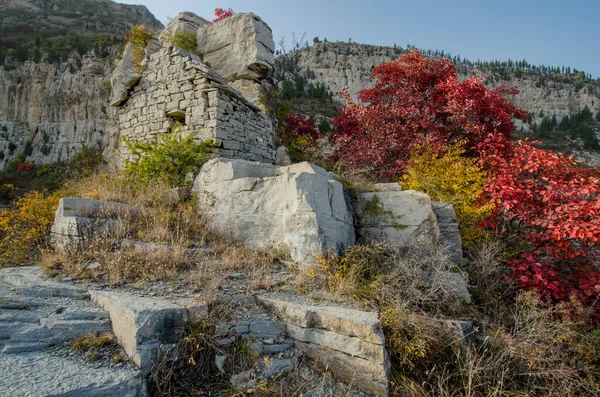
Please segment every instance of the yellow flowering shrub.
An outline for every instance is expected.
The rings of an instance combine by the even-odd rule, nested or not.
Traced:
[[[482,204],[482,197],[484,190],[484,185],[488,177],[486,172],[479,167],[476,159],[465,157],[462,143],[447,147],[444,155],[440,156],[438,152],[428,147],[420,147],[410,159],[401,182],[403,188],[422,191],[430,195],[432,200],[446,202],[453,205],[457,215],[463,244],[468,247],[485,237],[485,233],[477,224],[492,212],[493,206],[489,204]]]
[[[7,208],[0,212],[0,267],[24,265],[33,260],[39,255],[41,247],[46,243],[58,204],[59,198],[40,191],[31,191],[15,201],[13,208]]]

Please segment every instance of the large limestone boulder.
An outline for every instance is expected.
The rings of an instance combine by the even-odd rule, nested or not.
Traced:
[[[199,16],[192,12],[186,11],[180,13],[174,18],[170,21],[167,27],[162,31],[159,36],[161,40],[166,36],[171,35],[178,33],[185,32],[192,33],[196,33],[200,27],[211,24],[209,21]]]
[[[234,81],[240,79],[259,81],[274,70],[274,60],[273,55],[275,48],[271,28],[257,15],[250,13],[240,13],[218,22],[200,27],[197,34],[198,50],[202,56],[203,62],[209,65],[227,81]]]
[[[411,190],[402,192],[398,184],[386,184],[377,186],[381,191],[375,192],[359,193],[354,204],[358,221],[358,233],[365,242],[386,243],[399,246],[408,246],[416,244],[437,244],[439,239],[439,231],[436,216],[433,210],[431,199],[427,194]]]
[[[360,389],[382,397],[389,394],[390,365],[385,346],[385,341],[377,312],[366,312],[334,306],[315,306],[258,296],[257,302],[278,317],[286,326],[287,334],[304,353],[332,371],[338,378],[352,383]]]
[[[293,260],[305,263],[311,263],[317,254],[335,249],[339,250],[355,243],[355,234],[352,214],[347,205],[342,186],[332,174],[310,163],[303,163],[280,167],[268,164],[238,160],[214,159],[204,165],[194,184],[194,192],[199,196],[199,210],[208,217],[214,228],[223,235],[230,235],[238,242],[254,247],[263,248],[275,244],[289,249]]]

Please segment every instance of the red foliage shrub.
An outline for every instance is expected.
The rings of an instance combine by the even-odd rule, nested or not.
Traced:
[[[24,172],[32,170],[36,168],[37,167],[36,164],[32,163],[21,163],[17,168],[17,172]]]
[[[212,20],[213,23],[218,22],[231,16],[234,15],[234,11],[230,8],[227,10],[220,8],[216,8],[214,12],[216,18]]]
[[[15,41],[10,39],[5,39],[0,42],[0,48],[6,49],[9,48],[16,48],[17,45]]]
[[[486,225],[493,228],[503,219],[510,219],[518,222],[525,238],[531,244],[531,252],[523,253],[520,258],[510,262],[513,279],[524,288],[537,290],[545,298],[556,301],[568,301],[573,294],[581,301],[600,309],[600,272],[598,268],[600,233],[600,180],[597,170],[579,168],[573,159],[559,154],[542,150],[525,143],[516,143],[511,156],[489,158],[485,165],[494,173],[488,182],[487,195],[496,205],[496,211]]]
[[[580,169],[572,158],[538,149],[526,143],[511,141],[515,118],[524,119],[528,114],[509,103],[502,95],[517,93],[515,89],[501,88],[488,92],[479,79],[472,77],[460,83],[456,70],[448,59],[426,59],[416,50],[393,62],[378,66],[373,71],[374,87],[358,93],[359,103],[352,101],[347,90],[341,94],[348,103],[334,123],[336,129],[334,159],[351,168],[369,170],[390,179],[400,176],[415,146],[426,141],[431,147],[441,147],[462,140],[467,140],[468,155],[477,158],[489,175],[484,199],[495,205],[495,212],[483,225],[499,233],[499,225],[507,222],[518,225],[516,232],[525,246],[518,258],[510,261],[511,276],[522,288],[536,290],[540,296],[551,302],[569,302],[573,296],[600,314],[600,182],[598,169]]]
[[[358,93],[359,103],[354,102],[346,89],[340,95],[349,103],[334,121],[334,128],[341,133],[334,136],[335,148],[332,161],[340,162],[352,168],[369,169],[388,179],[396,178],[401,175],[413,148],[427,140],[434,145],[448,145],[465,139],[470,150],[486,150],[479,143],[486,141],[491,145],[508,140],[514,128],[512,118],[525,119],[527,113],[511,104],[502,96],[507,93],[516,94],[514,89],[502,88],[489,92],[479,78],[472,77],[463,82],[458,81],[456,67],[447,59],[426,59],[417,51],[412,51],[395,61],[377,66],[371,74],[376,86]]]
[[[291,135],[297,137],[304,137],[308,138],[313,142],[321,137],[320,133],[315,129],[314,125],[315,121],[311,117],[305,116],[287,116],[282,122],[283,134]]]
[[[34,27],[28,24],[21,24],[19,28],[22,33],[30,33],[34,32]]]

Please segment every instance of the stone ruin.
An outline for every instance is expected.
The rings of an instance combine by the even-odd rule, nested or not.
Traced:
[[[274,46],[270,28],[255,14],[238,14],[213,24],[191,13],[181,13],[148,44],[143,61],[137,64],[132,47],[128,46],[112,77],[112,104],[116,113],[112,149],[128,155],[121,138],[136,142],[155,140],[159,133],[170,133],[178,122],[182,133],[200,140],[213,139],[219,146],[215,158],[204,165],[192,188],[198,196],[200,209],[217,231],[234,238],[237,242],[259,248],[278,246],[289,249],[292,259],[301,265],[312,266],[318,253],[340,251],[358,241],[406,245],[416,241],[428,244],[445,243],[456,265],[462,260],[460,235],[453,206],[434,202],[424,193],[402,190],[399,184],[375,184],[374,191],[349,195],[336,175],[309,163],[276,166],[275,127],[258,100],[262,84],[270,84]],[[105,331],[109,326],[135,366],[104,382],[102,391],[112,395],[146,396],[144,377],[158,358],[159,348],[171,346],[177,339],[175,333],[190,318],[206,315],[206,302],[179,299],[163,300],[115,291],[87,291],[49,281],[34,268],[0,271],[0,296],[22,292],[23,301],[8,302],[24,312],[10,318],[13,323],[29,322],[25,333],[15,325],[0,336],[1,354],[17,366],[25,353],[44,363],[51,360],[42,349],[56,341],[58,329],[71,340],[84,330]],[[235,374],[230,381],[234,386],[252,387],[251,382],[292,371],[299,355],[307,355],[359,389],[380,396],[389,395],[390,367],[378,313],[333,306],[305,304],[258,295],[242,297],[244,313],[255,313],[248,320],[244,317],[219,325],[219,346],[226,346],[238,338],[249,338],[262,359],[274,363],[269,367],[259,366],[251,373]],[[80,198],[63,198],[59,203],[51,236],[59,249],[74,243],[81,245],[92,235],[106,232],[129,214],[136,214],[137,207]],[[50,322],[43,319],[42,313],[24,313],[49,294],[57,307],[73,296],[88,300],[77,313],[65,316],[58,310]],[[166,36],[179,32],[197,34],[197,55],[162,41]],[[446,327],[449,341],[463,340],[470,332],[468,322],[447,322]],[[456,274],[456,298],[468,302],[470,298],[463,278],[449,269],[444,272]],[[78,383],[69,392],[83,395]],[[69,366],[69,374],[83,371],[79,368]],[[31,335],[43,335],[42,345]],[[48,376],[57,370],[49,367]]]
[[[128,44],[112,78],[112,96],[111,105],[116,108],[115,128],[119,133],[113,134],[111,150],[126,156],[128,151],[121,138],[134,142],[156,140],[158,133],[170,133],[177,122],[184,137],[192,135],[199,140],[214,140],[219,147],[215,152],[216,157],[235,158],[271,163],[275,160],[275,130],[273,122],[259,103],[260,84],[269,84],[274,67],[273,55],[275,47],[270,27],[257,16],[250,13],[238,14],[214,24],[187,11],[178,15],[165,30],[156,35],[147,46],[144,59],[139,63],[135,61],[134,49]],[[198,46],[195,54],[163,41],[166,36],[180,32],[196,34]]]

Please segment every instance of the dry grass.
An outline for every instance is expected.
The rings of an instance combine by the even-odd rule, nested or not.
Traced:
[[[152,369],[148,382],[149,394],[158,397],[166,397],[186,395],[204,395],[200,391],[213,395],[223,389],[223,385],[228,381],[220,373],[215,364],[215,356],[223,351],[216,345],[217,333],[217,326],[222,322],[227,320],[229,316],[229,310],[224,304],[210,304],[207,315],[195,323],[189,323],[180,340],[172,350],[164,353],[162,360]]]
[[[494,318],[502,317],[503,313],[508,310],[514,300],[517,290],[507,277],[509,268],[506,265],[507,258],[506,253],[507,247],[504,243],[496,239],[490,239],[473,245],[469,251],[466,260],[464,261],[463,268],[467,276],[473,299],[482,315]]]
[[[178,190],[168,189],[159,183],[151,185],[142,185],[119,175],[107,174],[98,174],[74,181],[66,188],[72,195],[126,203],[138,206],[138,211],[128,213],[118,214],[118,220],[108,233],[89,233],[83,240],[60,252],[46,252],[41,265],[52,274],[61,272],[80,278],[100,279],[116,284],[139,281],[150,281],[176,278],[182,271],[192,269],[197,264],[197,250],[205,249],[208,245],[219,241],[219,237],[214,234],[198,211],[196,202],[185,189]],[[88,229],[92,231],[99,228],[92,226]],[[147,244],[130,243],[136,241]]]
[[[515,395],[532,396],[592,396],[600,394],[600,374],[598,370],[600,331],[587,331],[581,322],[557,320],[566,314],[565,309],[559,307],[549,308],[543,305],[534,294],[520,293],[505,324],[496,324],[486,334],[483,343],[474,344],[465,352],[456,354],[448,359],[430,364],[429,370],[411,378],[398,376],[397,383],[401,392],[416,396],[511,396]]]
[[[299,272],[296,277],[297,287],[309,289],[320,283],[331,295],[355,299],[364,306],[379,309],[386,340],[386,347],[392,363],[395,396],[511,396],[515,395],[586,396],[600,395],[600,328],[590,330],[590,314],[573,303],[568,307],[548,307],[533,294],[519,293],[503,278],[506,249],[500,242],[488,241],[473,248],[464,266],[475,295],[475,305],[466,306],[457,302],[451,290],[452,279],[445,278],[446,270],[453,267],[444,250],[434,247],[393,248],[383,245],[350,247],[341,257],[329,255],[320,260],[325,274]],[[476,331],[482,339],[463,338],[450,331],[443,319],[476,317],[484,326],[476,325]],[[430,279],[423,277],[423,271],[434,271],[441,276]],[[573,307],[578,314],[573,321]]]
[[[93,334],[87,334],[80,337],[76,339],[71,342],[71,347],[75,350],[81,352],[96,352],[108,345],[115,343],[115,339],[114,335],[110,334],[103,334],[95,333]]]
[[[318,261],[327,279],[327,284],[331,293],[344,297],[349,297],[362,302],[362,306],[381,307],[391,305],[409,313],[426,313],[430,315],[448,316],[463,313],[465,308],[456,298],[455,292],[459,289],[455,279],[451,277],[448,270],[453,266],[446,251],[441,247],[427,247],[423,246],[404,248],[394,247],[384,244],[358,245],[349,248],[342,256],[332,255],[321,257]]]

